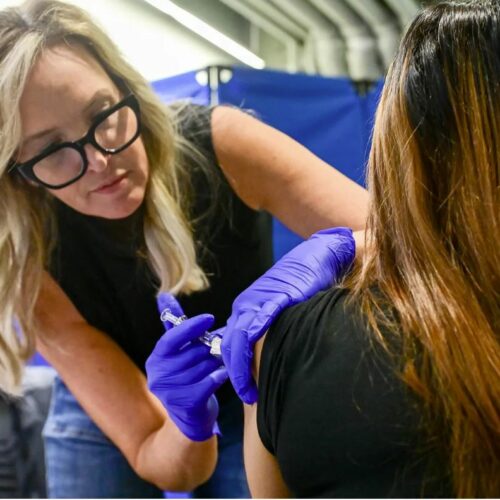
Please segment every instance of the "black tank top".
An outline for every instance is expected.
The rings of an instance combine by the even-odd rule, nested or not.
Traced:
[[[142,245],[143,207],[124,220],[115,221],[84,215],[56,200],[56,210],[59,233],[50,268],[51,273],[79,311],[89,323],[111,337],[143,372],[146,360],[163,331],[156,304],[157,282],[143,258],[138,255]],[[223,326],[230,314],[232,302],[237,295],[272,265],[271,217],[267,214],[250,209],[234,194],[218,166],[211,138],[210,118],[212,113],[209,108],[189,106],[181,114],[180,130],[208,159],[220,181],[219,191],[214,195],[202,171],[193,166],[191,183],[194,190],[194,200],[191,215],[195,221],[194,229],[199,261],[209,278],[210,286],[207,290],[178,298],[186,314],[190,316],[208,312],[215,315],[217,327]],[[217,196],[219,206],[207,217],[202,217],[213,196]],[[221,395],[226,400],[227,388]]]

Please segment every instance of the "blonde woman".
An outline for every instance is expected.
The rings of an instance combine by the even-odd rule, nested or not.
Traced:
[[[23,364],[36,346],[58,372],[45,433],[49,496],[63,497],[161,497],[161,489],[188,490],[208,480],[220,460],[212,480],[196,493],[201,496],[245,496],[247,492],[242,464],[240,407],[234,394],[224,388],[219,391],[221,439],[217,440],[214,420],[205,433],[191,419],[180,432],[172,420],[180,416],[171,401],[159,401],[148,391],[144,374],[144,362],[163,331],[154,297],[160,289],[177,294],[187,315],[209,312],[217,317],[216,326],[222,326],[229,315],[232,299],[271,264],[269,211],[304,237],[321,228],[339,224],[363,228],[367,203],[366,192],[287,137],[234,108],[164,108],[145,81],[121,56],[112,42],[82,10],[61,1],[35,0],[0,12],[0,382],[3,389],[15,393]],[[185,391],[193,400],[179,412],[193,416],[194,407],[209,411],[212,421],[217,417],[217,405],[212,393],[225,379],[214,376],[210,367]],[[185,359],[179,353],[174,362],[157,365],[159,376],[171,375]],[[210,394],[197,391],[206,380],[213,381]],[[334,259],[338,235],[332,233],[330,240]]]
[[[500,4],[496,1],[444,1],[423,10],[410,26],[387,77],[377,114],[369,166],[369,190],[371,198],[367,245],[361,264],[343,288],[333,288],[285,312],[257,347],[259,404],[246,407],[245,461],[251,492],[256,497],[472,497],[500,497],[500,123]]]

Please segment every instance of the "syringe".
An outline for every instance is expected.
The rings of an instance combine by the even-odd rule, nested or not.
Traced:
[[[206,332],[198,338],[202,343],[211,348],[209,353],[218,358],[222,357],[221,356],[221,345],[222,337],[215,332]],[[162,322],[166,321],[170,323],[175,326],[179,325],[188,318],[184,315],[180,316],[177,316],[173,314],[170,308],[164,308],[161,313],[160,318]]]

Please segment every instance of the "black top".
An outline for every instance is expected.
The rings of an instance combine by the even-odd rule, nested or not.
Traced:
[[[59,237],[52,259],[51,273],[84,317],[90,324],[109,335],[143,372],[146,360],[164,330],[160,321],[155,298],[158,284],[143,259],[138,254],[143,244],[142,228],[143,220],[142,207],[128,218],[117,221],[88,216],[77,212],[60,202],[56,202]],[[268,214],[252,210],[242,203],[230,188],[218,165],[211,139],[210,108],[189,106],[181,114],[180,132],[198,147],[208,159],[220,183],[217,193],[212,193],[205,173],[193,164],[192,168],[191,183],[195,192],[191,217],[196,220],[203,215],[213,196],[217,196],[219,207],[195,225],[195,239],[201,266],[207,273],[210,283],[210,289],[178,298],[186,314],[190,316],[208,312],[215,315],[216,321],[215,327],[223,326],[230,314],[232,302],[236,296],[265,271],[272,263],[271,219]]]
[[[425,436],[419,427],[421,414],[417,401],[396,374],[395,358],[389,357],[369,332],[355,306],[346,301],[347,291],[331,290],[285,311],[269,332],[263,347],[259,378],[258,430],[263,444],[277,459],[285,481],[293,495],[299,497],[418,497],[454,496],[446,478],[444,460],[437,459],[436,452],[425,451]]]

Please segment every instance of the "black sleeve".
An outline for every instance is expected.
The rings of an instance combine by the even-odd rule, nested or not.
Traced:
[[[362,345],[364,339],[352,317],[345,315],[343,309],[344,292],[337,290],[319,294],[307,301],[286,310],[268,332],[261,356],[259,376],[259,404],[257,421],[259,433],[263,443],[272,454],[277,454],[279,446],[279,437],[283,430],[282,419],[284,411],[295,411],[290,405],[300,393],[322,386],[326,389],[322,377],[328,377],[328,390],[336,400],[340,401],[336,391],[347,383],[349,375],[354,375],[351,371],[351,367],[358,365],[368,344]],[[321,408],[312,406],[308,409],[309,416],[321,412]],[[319,403],[321,407],[323,402],[313,400],[312,403]]]
[[[293,367],[294,361],[290,351],[294,350],[292,345],[304,334],[300,319],[305,304],[290,308],[285,311],[274,325],[268,331],[261,355],[258,383],[259,397],[258,401],[257,422],[258,432],[263,444],[271,454],[277,455],[277,439],[283,406],[286,395],[290,372],[290,366]]]
[[[268,332],[262,351],[259,374],[259,397],[257,415],[258,432],[264,445],[277,459],[286,483],[294,494],[307,497],[326,496],[351,497],[420,496],[423,468],[413,452],[422,444],[419,428],[421,414],[408,388],[399,377],[400,370],[395,358],[387,354],[369,331],[358,309],[348,301],[347,291],[329,290],[285,311]]]
[[[315,356],[324,341],[325,332],[321,331],[322,326],[318,322],[318,299],[322,298],[324,294],[319,294],[311,299],[286,310],[272,326],[267,334],[261,357],[258,382],[259,394],[257,424],[260,437],[267,450],[274,455],[278,455],[279,442],[278,437],[282,429],[282,420],[284,408],[290,405],[289,400],[295,396],[298,392],[303,390],[303,384],[297,382],[307,375],[303,372],[303,364],[307,362],[311,365],[316,363]],[[340,292],[336,292],[327,305],[324,299],[319,300],[322,309],[327,308],[333,310]],[[316,373],[315,378],[321,377],[321,373]],[[326,311],[322,310],[320,316],[324,316]],[[318,410],[310,407],[311,412]],[[309,377],[309,388],[311,380]]]

